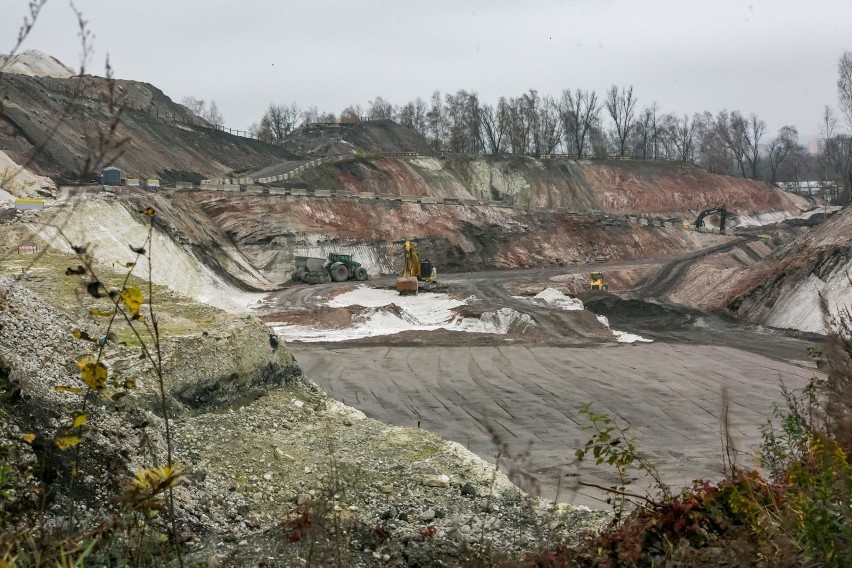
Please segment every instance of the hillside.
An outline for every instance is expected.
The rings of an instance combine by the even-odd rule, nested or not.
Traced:
[[[6,73],[40,77],[70,78],[77,73],[72,69],[58,60],[38,50],[28,50],[12,56],[0,54],[0,71]]]
[[[401,126],[390,120],[378,120],[353,123],[308,124],[297,129],[286,138],[284,147],[296,154],[314,157],[333,156],[366,152],[428,152],[432,150],[427,140],[415,131]]]
[[[820,305],[820,298],[826,299],[831,318],[835,319],[845,312],[847,318],[852,293],[852,209],[848,206],[824,223],[791,244],[777,250],[763,261],[743,273],[722,288],[727,291],[723,298],[724,305],[746,320],[775,327],[790,328],[819,333],[828,332]]]
[[[601,212],[615,214],[650,214],[690,218],[704,209],[725,203],[731,211],[743,216],[755,216],[773,211],[794,216],[811,207],[806,199],[785,192],[761,182],[709,173],[693,165],[676,162],[627,160],[594,161],[559,158],[548,159],[514,156],[472,156],[448,155],[444,157],[385,157],[340,159],[305,171],[295,184],[315,189],[332,189],[353,195],[359,192],[372,192],[403,196],[469,199],[500,202],[504,204],[554,208],[563,207],[573,212]]]
[[[97,170],[111,163],[120,167],[130,176],[159,178],[166,181],[183,180],[196,182],[204,178],[260,167],[293,157],[282,148],[217,130],[150,84],[123,80],[109,81],[100,77],[55,78],[6,73],[0,75],[0,90],[5,98],[0,119],[0,147],[18,164],[25,164],[35,155],[31,169],[60,181],[76,182],[87,157],[99,158],[91,169]],[[120,109],[120,120],[112,136],[109,130]],[[127,140],[118,150],[113,147],[120,140]]]

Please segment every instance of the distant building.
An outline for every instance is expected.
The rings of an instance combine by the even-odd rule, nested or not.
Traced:
[[[783,190],[800,195],[824,197],[827,193],[831,194],[836,192],[837,186],[834,181],[809,180],[807,181],[785,182],[778,182],[776,185]]]
[[[118,168],[110,165],[102,170],[100,178],[100,183],[103,185],[123,185],[123,172]]]

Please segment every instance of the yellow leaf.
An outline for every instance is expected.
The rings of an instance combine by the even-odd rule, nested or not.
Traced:
[[[95,316],[111,316],[115,314],[115,310],[103,311],[97,308],[90,310],[90,315]]]
[[[36,438],[35,434],[31,433],[27,433],[22,436],[22,440],[27,443],[29,444],[33,442]]]
[[[78,387],[74,387],[59,385],[54,387],[56,391],[63,392],[67,392],[75,394],[81,394],[83,391],[83,389]]]
[[[154,215],[155,211],[152,207],[145,208],[144,215],[151,217]]]
[[[135,267],[136,263],[134,262],[128,262],[124,264],[125,268],[131,268]]]
[[[124,385],[123,385],[125,389],[132,389],[136,388],[136,385],[134,381],[130,379],[126,380],[125,379]]]
[[[141,290],[138,287],[132,286],[131,287],[125,288],[121,292],[121,297],[124,304],[133,316],[137,316],[140,308],[144,300]]]
[[[56,438],[55,441],[55,445],[61,450],[65,450],[77,446],[82,440],[80,436],[76,435],[64,435]]]
[[[85,331],[80,330],[75,328],[72,333],[73,337],[78,340],[94,341],[94,339]]]
[[[73,428],[77,428],[83,425],[87,422],[88,416],[86,413],[80,412],[76,412],[74,415]]]
[[[101,391],[105,390],[107,375],[107,368],[103,363],[97,362],[90,357],[84,357],[77,364],[81,371],[81,377],[84,383],[92,390],[97,391]]]

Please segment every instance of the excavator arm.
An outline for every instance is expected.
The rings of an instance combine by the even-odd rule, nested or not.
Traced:
[[[419,290],[419,279],[420,267],[419,256],[414,246],[410,241],[406,241],[404,245],[404,266],[403,275],[396,280],[396,289],[400,295],[416,295]]]
[[[720,213],[720,232],[724,232],[725,228],[725,224],[728,213],[725,204],[703,211],[699,214],[695,222],[695,227],[699,229],[704,226],[704,218],[715,213]]]
[[[410,241],[406,241],[404,246],[405,250],[405,266],[403,276],[406,277],[414,277],[419,279],[421,275],[420,272],[420,262],[419,255],[414,245]]]

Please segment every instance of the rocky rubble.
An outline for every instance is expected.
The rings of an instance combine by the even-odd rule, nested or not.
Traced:
[[[175,494],[180,534],[188,542],[190,559],[214,565],[291,565],[299,557],[334,549],[345,555],[347,565],[423,565],[426,559],[443,558],[450,564],[461,556],[516,554],[541,542],[576,538],[580,532],[597,529],[608,520],[608,514],[565,506],[554,507],[519,490],[507,477],[465,449],[422,430],[387,426],[331,399],[302,375],[283,343],[274,348],[267,329],[254,317],[227,321],[201,337],[189,337],[164,343],[166,366],[180,378],[168,380],[175,457],[186,473]],[[80,386],[78,358],[95,352],[97,344],[73,339],[75,327],[97,338],[97,331],[72,320],[13,280],[0,277],[0,362],[3,393],[0,408],[8,417],[0,422],[1,441],[22,471],[33,472],[50,496],[42,522],[49,524],[63,520],[72,502],[69,493],[71,451],[61,452],[53,442],[57,432],[68,426],[75,410],[81,409],[82,396],[55,390],[57,385]],[[104,356],[113,378],[134,378],[138,386],[118,404],[90,394],[78,463],[80,487],[75,507],[83,523],[92,525],[118,509],[115,499],[125,479],[164,456],[163,430],[152,379],[138,362],[139,348],[107,343]]]
[[[193,554],[200,560],[214,556],[228,566],[232,563],[286,565],[307,554],[309,546],[344,549],[346,565],[409,565],[413,557],[425,553],[451,558],[466,549],[470,554],[489,547],[504,553],[518,553],[535,547],[538,543],[575,539],[580,532],[599,529],[609,518],[607,513],[564,505],[556,507],[520,491],[507,477],[456,443],[449,443],[424,430],[393,427],[365,417],[362,413],[328,398],[321,390],[305,387],[277,390],[248,406],[181,420],[175,427],[178,453],[197,465],[185,490],[203,496],[201,524],[217,534]],[[300,517],[330,532],[336,521],[344,529],[333,541],[300,525]]]

